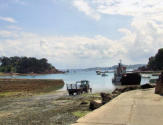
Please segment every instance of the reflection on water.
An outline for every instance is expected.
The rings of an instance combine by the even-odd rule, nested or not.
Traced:
[[[90,82],[90,84],[93,90],[93,92],[97,92],[113,90],[115,87],[112,83],[112,79],[114,75],[112,72],[108,73],[108,76],[104,77],[103,77],[100,75],[96,75],[96,72],[94,71],[81,71],[77,72],[73,72],[62,74],[49,74],[45,75],[29,76],[1,76],[0,78],[17,78],[34,79],[63,79],[65,83],[65,84],[74,83],[77,81],[84,80],[89,80]],[[150,79],[148,78],[142,78],[141,84],[148,83]],[[63,89],[64,91],[66,88],[66,86],[64,86]]]

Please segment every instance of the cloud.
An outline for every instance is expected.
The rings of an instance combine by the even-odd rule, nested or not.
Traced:
[[[24,5],[28,4],[23,0],[13,0],[13,2],[23,5]]]
[[[125,0],[74,0],[73,5],[79,9],[81,11],[85,12],[86,15],[91,16],[95,14],[95,15],[97,14],[100,18],[100,15],[104,14],[115,15],[120,15],[138,17],[143,17],[143,16],[157,20],[161,21],[160,20],[160,18],[163,22],[163,17],[161,16],[159,16],[163,14],[163,1],[161,0],[129,0],[131,1]],[[99,17],[98,19],[100,19]]]
[[[89,37],[73,36],[69,37],[61,36],[44,36],[36,34],[19,31],[0,31],[0,56],[34,56],[40,58],[44,57],[49,59],[51,63],[55,65],[59,65],[60,67],[64,66],[64,68],[69,67],[88,67],[107,64],[108,60],[110,60],[115,57],[118,59],[126,53],[125,47],[115,41],[113,41],[107,38],[100,35],[98,35],[94,37]],[[101,64],[101,60],[103,63]]]
[[[0,37],[3,38],[7,38],[13,36],[14,36],[15,33],[14,33],[10,31],[4,30],[0,30]]]
[[[114,15],[118,16],[119,15],[132,17],[132,19],[130,23],[131,28],[126,28],[123,27],[119,29],[117,30],[125,35],[117,41],[125,49],[126,53],[126,57],[133,62],[137,60],[138,61],[144,62],[144,58],[148,58],[150,56],[155,54],[158,48],[163,47],[163,17],[163,1],[161,0],[128,0],[82,0],[86,5],[88,4],[89,5],[89,9],[82,9],[85,10],[93,10],[95,14],[96,13],[98,13],[102,18],[102,15]],[[79,8],[83,5],[79,3],[78,8]],[[89,14],[86,15],[90,16]]]
[[[130,64],[131,63],[147,63],[148,58],[156,53],[159,48],[163,47],[163,19],[162,12],[163,14],[162,0],[129,0],[131,1],[125,0],[74,0],[73,5],[80,11],[84,13],[94,19],[100,21],[101,15],[105,14],[105,16],[110,15],[116,15],[131,16],[132,18],[130,24],[130,28],[121,27],[121,28],[116,30],[124,35],[122,37],[116,40],[113,40],[107,37],[101,35],[97,35],[93,37],[75,36],[45,36],[37,34],[27,32],[23,32],[22,30],[11,29],[5,30],[0,30],[0,56],[16,56],[14,55],[23,56],[33,56],[41,58],[44,57],[49,58],[50,62],[63,68],[72,67],[82,67],[105,66],[117,64],[118,60],[122,59],[124,63]]]
[[[0,20],[5,21],[11,23],[16,23],[16,20],[10,17],[4,17],[0,16]]]
[[[22,28],[18,26],[14,25],[9,25],[5,28],[12,30],[22,30]]]
[[[79,11],[84,12],[84,13],[92,18],[96,19],[94,20],[99,20],[100,19],[100,15],[92,8],[91,8],[87,2],[83,0],[74,0],[73,4]]]
[[[1,0],[0,3],[1,5],[5,5],[8,6],[10,4],[17,4],[26,5],[26,4],[25,0]]]
[[[27,1],[23,0],[0,0],[0,9],[2,9],[7,10],[5,9],[11,7],[9,6],[18,5],[24,5],[22,6],[27,5]]]
[[[126,0],[94,0],[90,1],[88,0],[91,4],[95,5],[95,10],[101,13],[110,14],[118,14],[123,15],[138,16],[145,13],[152,14],[154,12],[160,12],[161,9],[162,11],[162,7],[163,3],[162,0],[131,0],[130,1]]]
[[[125,35],[121,38],[120,42],[125,46],[128,51],[127,55],[126,56],[131,60],[136,61],[136,60],[141,62],[142,61],[146,59],[146,63],[149,57],[154,55],[158,49],[163,47],[163,29],[162,31],[163,25],[157,23],[157,22],[150,20],[143,20],[142,18],[138,19],[139,18],[134,18],[131,24],[132,28],[133,29],[119,29],[119,31],[124,33]]]
[[[163,33],[162,28],[159,24],[153,21],[149,21],[145,20],[141,23],[135,18],[132,22],[132,29],[121,28],[117,31],[123,33],[123,37],[117,40],[112,40],[107,37],[101,35],[97,35],[93,37],[75,36],[71,36],[67,37],[63,36],[45,36],[33,33],[25,32],[21,30],[0,30],[0,56],[34,56],[40,58],[44,57],[49,59],[51,63],[60,68],[74,68],[83,67],[104,66],[113,65],[117,63],[119,59],[122,59],[124,63],[128,64],[133,63],[146,63],[149,57],[155,54],[158,49],[163,46],[163,42],[162,41],[163,37]]]

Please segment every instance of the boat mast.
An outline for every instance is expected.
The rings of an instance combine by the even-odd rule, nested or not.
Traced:
[[[122,60],[120,58],[119,62],[120,60],[120,64],[122,64]]]

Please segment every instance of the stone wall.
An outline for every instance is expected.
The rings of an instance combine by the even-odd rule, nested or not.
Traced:
[[[163,95],[163,71],[159,77],[158,81],[157,81],[155,90],[155,94],[158,94]]]

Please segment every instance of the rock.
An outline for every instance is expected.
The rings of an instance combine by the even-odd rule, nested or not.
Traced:
[[[128,91],[136,89],[133,87],[125,87],[127,88],[123,88],[121,91],[122,93]]]
[[[163,71],[159,77],[158,81],[157,81],[155,89],[155,93],[158,94],[163,95]]]
[[[119,95],[121,92],[120,93],[119,89],[116,88],[112,93],[112,94]]]
[[[150,84],[143,84],[145,85],[141,85],[141,89],[145,89],[152,88],[154,87]]]
[[[81,105],[85,105],[89,103],[85,101],[84,101],[83,101],[79,104]]]
[[[120,94],[112,94],[112,98],[114,98],[118,96]]]
[[[117,88],[111,93],[114,94],[120,94],[127,91],[139,89],[141,87],[137,86],[127,86],[129,87],[121,88]]]
[[[99,99],[95,100],[94,101],[98,103],[102,103],[103,102]]]
[[[154,83],[149,84],[154,88],[156,87],[156,84]]]
[[[112,99],[112,95],[111,94],[101,93],[102,103],[103,104],[107,103],[108,102]]]
[[[101,105],[102,107],[102,104],[95,101],[91,101],[89,107],[89,109],[94,110],[100,107]]]

